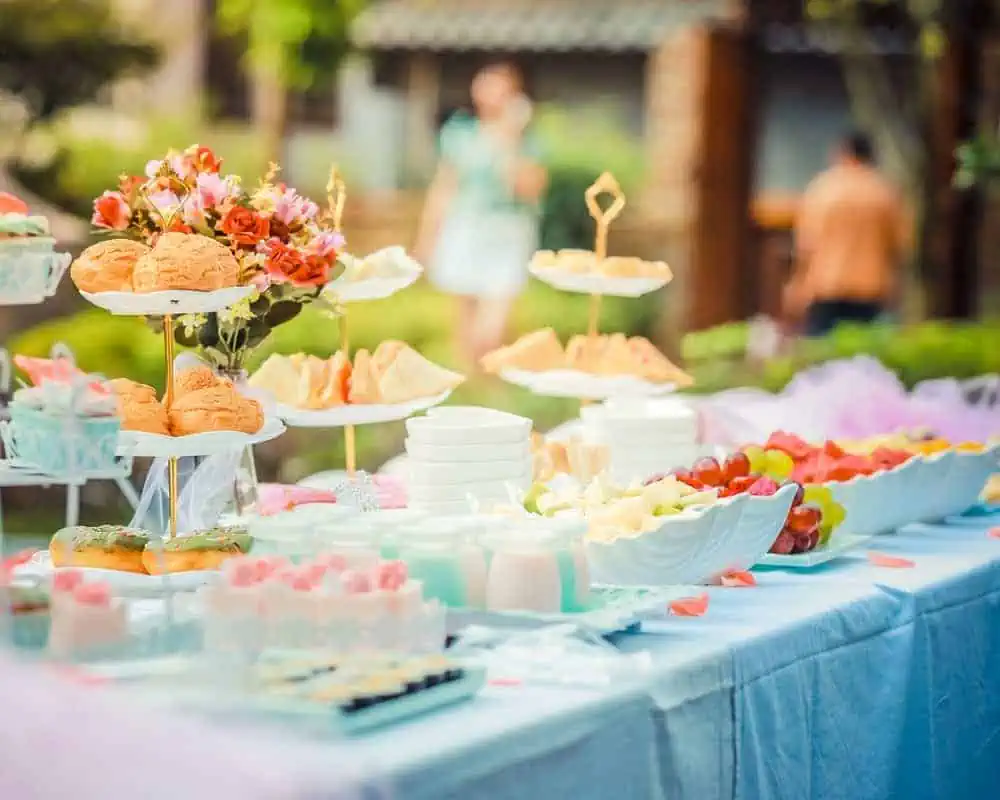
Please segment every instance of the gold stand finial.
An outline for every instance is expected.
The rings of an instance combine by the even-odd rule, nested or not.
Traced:
[[[594,250],[596,259],[600,261],[607,257],[607,243],[610,224],[620,215],[626,204],[626,198],[618,182],[610,172],[604,172],[598,178],[585,192],[585,201],[589,212],[595,221],[596,229]],[[588,325],[588,336],[598,336],[601,304],[601,295],[595,293],[591,297]],[[610,195],[613,200],[606,209],[602,209],[598,198],[605,194]]]
[[[346,185],[339,173],[336,165],[332,165],[326,187],[328,208],[327,213],[336,234],[342,232],[342,220],[347,196]],[[352,478],[356,472],[356,433],[353,425],[348,425],[344,427],[345,435],[345,464],[348,475]],[[350,362],[350,347],[348,323],[346,306],[344,306],[339,317],[340,350]]]
[[[347,196],[345,183],[334,164],[331,168],[326,188],[328,199],[328,212],[335,232],[340,233],[342,229],[342,218]]]

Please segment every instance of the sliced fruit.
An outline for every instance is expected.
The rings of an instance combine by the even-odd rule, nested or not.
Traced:
[[[774,449],[769,449],[765,451],[765,467],[763,471],[766,475],[776,480],[784,481],[790,478],[795,467],[795,462],[792,457],[782,450]]]

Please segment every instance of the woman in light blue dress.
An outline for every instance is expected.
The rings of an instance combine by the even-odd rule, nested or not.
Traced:
[[[527,265],[538,244],[539,203],[547,184],[547,175],[539,160],[538,149],[528,129],[532,107],[522,93],[521,75],[513,64],[501,63],[485,67],[476,76],[470,86],[475,115],[457,114],[443,126],[440,136],[440,162],[428,195],[418,235],[416,254],[429,268],[429,277],[436,287],[459,298],[458,341],[467,359],[475,366],[482,355],[502,344],[511,306],[527,279]]]

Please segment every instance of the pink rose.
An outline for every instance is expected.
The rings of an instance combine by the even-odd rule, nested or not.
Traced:
[[[94,201],[94,210],[91,221],[94,226],[101,228],[115,230],[124,230],[128,228],[131,217],[131,210],[120,192],[106,191]]]

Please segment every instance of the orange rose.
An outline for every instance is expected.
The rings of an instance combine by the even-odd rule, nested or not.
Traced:
[[[168,232],[193,233],[193,229],[184,222],[183,218],[177,216],[172,219],[166,230]]]
[[[94,201],[94,210],[91,221],[94,226],[101,228],[116,230],[127,230],[131,217],[131,210],[120,192],[105,191],[101,196]]]
[[[252,210],[235,204],[225,215],[221,221],[220,228],[236,246],[253,247],[269,236],[269,221]]]
[[[192,162],[195,168],[199,172],[204,172],[219,173],[222,163],[222,159],[217,158],[210,148],[203,146],[197,146],[192,156]]]
[[[133,200],[138,190],[147,180],[140,176],[130,176],[124,175],[120,178],[119,185],[119,191],[122,196],[128,200]]]
[[[269,246],[266,267],[267,273],[279,282],[289,282],[302,286],[320,286],[328,280],[329,264],[326,259],[315,255],[305,256],[297,250],[277,240],[272,240]]]

